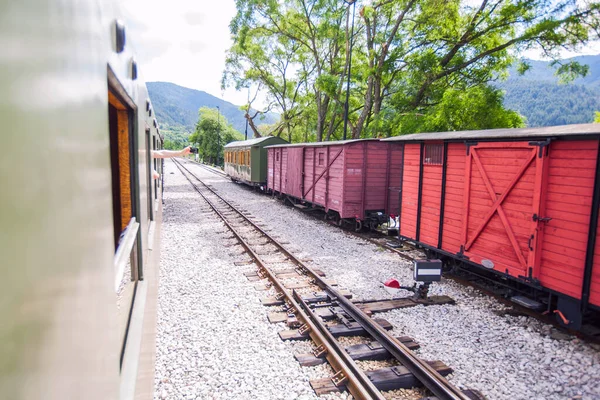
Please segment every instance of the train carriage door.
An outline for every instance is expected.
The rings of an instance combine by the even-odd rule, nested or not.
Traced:
[[[282,148],[275,148],[274,151],[273,167],[274,173],[274,177],[273,188],[278,192],[282,192],[281,184],[282,173],[281,169],[282,155]]]
[[[297,198],[301,198],[302,194],[301,188],[302,182],[302,176],[300,172],[303,160],[302,161],[303,151],[303,147],[291,147],[287,149],[287,167],[284,182],[286,193],[291,195]]]
[[[538,241],[541,234],[538,225],[544,218],[540,216],[541,196],[547,153],[544,143],[529,142],[495,143],[467,144],[463,224],[461,251],[469,260],[489,268],[518,277],[536,277]]]

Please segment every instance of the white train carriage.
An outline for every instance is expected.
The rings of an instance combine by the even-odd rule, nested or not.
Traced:
[[[0,399],[114,399],[151,398],[153,394],[157,272],[161,213],[161,181],[152,179],[152,168],[161,173],[160,161],[152,159],[150,152],[161,148],[162,140],[145,85],[137,65],[126,28],[114,1],[52,1],[24,0],[2,4],[0,16],[0,37],[4,46],[0,56],[0,114],[4,127],[2,135],[0,218],[2,273],[0,290]]]

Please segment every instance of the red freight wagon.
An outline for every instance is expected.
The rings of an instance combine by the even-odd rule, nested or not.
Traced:
[[[600,308],[600,245],[597,240],[600,193],[599,150],[600,124],[583,124],[554,127],[414,134],[384,140],[405,149],[401,187],[399,236],[434,251],[501,274],[527,286],[529,292],[546,293],[541,300],[568,325],[574,327],[580,325],[582,315],[590,308]]]
[[[370,140],[355,140],[268,146],[268,167],[267,182],[268,190],[274,193],[285,195],[295,203],[305,203],[322,208],[340,222],[345,221],[358,221],[357,226],[366,224],[371,226],[386,222],[388,214],[397,214],[399,202],[399,186],[390,185],[390,182],[399,182],[402,169],[402,148],[375,139]],[[387,168],[392,163],[395,168]]]

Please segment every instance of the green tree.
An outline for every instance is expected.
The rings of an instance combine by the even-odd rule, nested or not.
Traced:
[[[220,164],[223,160],[223,149],[224,145],[230,142],[243,139],[242,135],[233,128],[222,114],[219,114],[218,110],[207,107],[202,107],[199,111],[199,118],[194,133],[190,134],[189,142],[198,147],[199,151],[199,155],[202,159],[211,164]]]
[[[164,137],[164,148],[168,150],[179,150],[188,145],[190,133],[186,130],[188,129],[178,126],[165,126],[161,131]]]
[[[558,74],[566,81],[587,73],[587,69],[575,62],[563,64],[558,60],[560,50],[577,48],[598,36],[600,5],[595,2],[579,3],[568,0],[503,0],[495,1],[481,0],[477,3],[455,0],[444,1],[434,0],[419,1],[404,0],[400,1],[376,1],[362,8],[361,13],[366,29],[363,49],[368,69],[364,94],[364,107],[353,129],[353,137],[359,137],[364,129],[368,128],[368,117],[376,121],[385,100],[389,97],[396,111],[410,119],[417,115],[435,112],[436,106],[444,100],[447,91],[468,89],[477,86],[483,86],[505,71],[516,60],[515,54],[523,50],[538,48],[554,59]]]
[[[594,122],[596,123],[600,123],[600,112],[598,111],[595,112],[595,117]]]
[[[593,1],[553,0],[480,0],[476,2],[464,0],[375,0],[359,2],[359,16],[353,40],[355,44],[352,54],[350,111],[349,120],[353,138],[370,137],[411,132],[442,124],[427,125],[423,121],[436,119],[452,110],[447,99],[452,98],[464,102],[467,96],[474,96],[474,105],[500,113],[496,117],[484,118],[483,129],[501,122],[512,126],[518,124],[514,114],[507,114],[487,84],[504,75],[508,67],[518,61],[519,54],[526,50],[541,49],[554,63],[557,73],[564,81],[587,73],[587,68],[574,62],[564,64],[558,59],[562,49],[575,50],[598,37],[600,4]],[[260,58],[244,49],[239,66],[274,65],[287,61],[286,68],[274,68],[277,74],[269,73],[259,80],[270,94],[281,93],[284,81],[292,82],[300,91],[296,107],[308,124],[308,130],[318,140],[339,137],[340,123],[343,117],[342,84],[348,60],[348,21],[351,9],[339,0],[295,0],[287,2],[272,0],[236,0],[238,13],[230,25],[235,40],[232,54],[246,46],[245,41],[261,47]],[[461,130],[474,123],[458,115],[445,126]],[[279,89],[273,91],[265,82],[275,76]],[[277,51],[263,47],[266,39]],[[301,127],[290,136],[302,135]],[[519,69],[524,72],[528,65],[522,64]],[[296,118],[298,112],[285,118]],[[421,118],[431,113],[431,119]],[[461,120],[466,126],[456,126]]]
[[[344,22],[345,10],[344,3],[340,1],[297,0],[282,2],[271,0],[236,0],[237,13],[230,25],[234,43],[229,51],[223,82],[223,86],[234,85],[239,88],[251,84],[261,85],[267,92],[272,106],[282,113],[281,130],[285,130],[290,139],[298,116],[309,108],[315,108],[317,141],[329,136],[336,127],[335,120],[339,119],[341,108],[340,97],[344,67],[344,32],[338,28]]]
[[[390,129],[397,129],[391,132],[393,136],[405,132],[433,132],[503,128],[517,128],[525,126],[524,118],[516,112],[503,108],[503,97],[501,91],[489,86],[476,86],[465,91],[450,89],[445,91],[443,97],[439,103],[431,107],[426,114],[420,114],[410,113],[406,115],[395,113]]]

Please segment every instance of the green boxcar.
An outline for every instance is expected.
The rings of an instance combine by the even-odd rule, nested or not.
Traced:
[[[285,144],[288,142],[278,137],[269,136],[242,141],[231,142],[224,147],[224,169],[228,176],[234,181],[238,181],[253,186],[265,186],[267,178],[267,152],[265,148],[267,146],[279,144]]]

